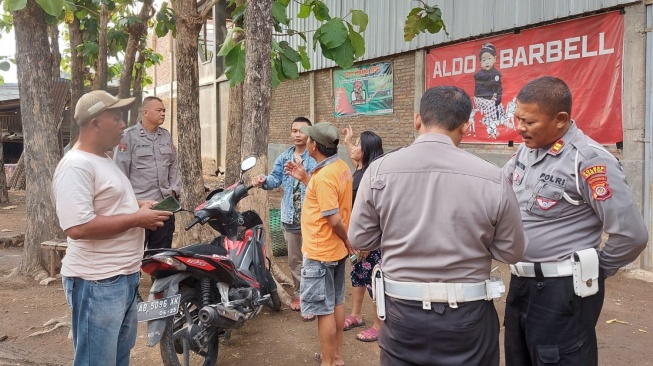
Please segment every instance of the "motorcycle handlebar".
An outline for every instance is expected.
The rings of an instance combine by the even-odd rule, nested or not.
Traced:
[[[201,221],[201,219],[196,217],[192,222],[185,227],[186,232],[187,231],[195,225]]]

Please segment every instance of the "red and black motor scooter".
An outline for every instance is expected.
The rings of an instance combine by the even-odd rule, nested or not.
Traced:
[[[243,183],[243,173],[255,166],[256,158],[252,157],[242,161],[240,181],[225,190],[215,190],[208,195],[205,202],[194,210],[194,220],[187,226],[186,231],[197,224],[208,224],[221,234],[211,242],[195,244],[176,249],[162,249],[146,250],[141,270],[153,278],[148,301],[138,304],[139,321],[148,321],[148,345],[152,347],[159,342],[163,364],[167,366],[192,365],[211,366],[217,364],[219,339],[230,336],[232,329],[239,327],[259,313],[264,305],[278,311],[281,306],[280,298],[265,255],[265,234],[262,220],[255,211],[238,212],[235,206],[253,186]]]

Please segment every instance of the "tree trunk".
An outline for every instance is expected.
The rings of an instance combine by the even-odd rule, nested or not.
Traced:
[[[141,10],[138,16],[140,21],[128,27],[129,36],[125,53],[120,81],[118,97],[121,98],[126,98],[130,96],[130,89],[132,78],[132,74],[137,52],[143,41],[143,37],[147,30],[147,23],[152,15],[152,6],[153,0],[144,0]],[[135,89],[136,84],[132,85]]]
[[[182,186],[180,197],[183,208],[192,209],[202,202],[205,195],[201,161],[201,147],[200,138],[201,134],[199,104],[198,36],[204,21],[197,12],[197,5],[195,0],[177,0],[174,4],[177,17],[177,24],[176,50],[177,60],[176,70],[177,76],[177,112],[178,134],[178,157]],[[189,213],[178,215],[176,231],[178,234],[176,240],[176,246],[187,245],[213,235],[210,229],[202,230],[198,224],[192,231],[186,231],[182,228],[193,218]]]
[[[96,64],[96,72],[93,87],[94,90],[107,90],[108,74],[108,50],[107,29],[109,17],[109,13],[107,4],[103,2],[101,5],[100,16],[100,22],[98,34],[98,47],[99,45],[98,58]]]
[[[72,148],[79,136],[79,127],[74,119],[74,109],[79,99],[84,94],[84,66],[83,55],[77,52],[77,47],[83,43],[83,36],[80,27],[80,20],[76,17],[74,17],[72,22],[68,24],[70,45],[71,59],[71,98],[70,107],[72,112],[70,114],[70,139],[69,146]]]
[[[271,63],[272,21],[271,16],[272,2],[268,0],[249,0],[245,16],[247,26],[246,31],[246,60],[243,98],[242,159],[251,156],[256,156],[258,160],[256,165],[248,175],[251,176],[266,173],[268,162],[267,150],[268,144],[271,91]],[[267,191],[261,189],[251,190],[250,196],[241,204],[246,207],[250,207],[258,212],[265,226],[266,232],[270,234],[269,219],[269,208]],[[286,282],[278,279],[281,272],[274,262],[271,262],[279,290],[281,287],[278,282]],[[282,301],[288,305],[291,301],[290,297],[286,291],[279,291]],[[267,235],[267,258],[273,258],[272,247],[270,243],[270,235]]]
[[[63,236],[61,232],[51,198],[51,180],[59,159],[55,116],[53,102],[50,94],[42,91],[52,91],[52,62],[44,13],[34,0],[28,0],[27,5],[23,10],[14,12],[14,25],[16,44],[16,59],[24,140],[25,169],[27,182],[26,202],[28,214],[24,248],[20,271],[24,275],[36,276],[41,273],[45,274],[40,246],[41,242]]]
[[[61,75],[61,54],[58,41],[59,39],[59,33],[58,24],[48,25],[48,30],[50,41],[50,51],[52,55],[52,76],[58,79]]]
[[[0,139],[0,203],[5,203],[9,202],[7,183],[6,174],[5,176],[4,169],[3,143]]]
[[[241,83],[231,88],[229,95],[228,127],[227,129],[225,167],[225,184],[230,184],[239,178],[240,170],[240,163],[242,155],[241,149],[242,141],[243,115],[243,84]],[[240,41],[243,37],[243,33],[234,33],[234,43]],[[235,25],[235,27],[243,27],[242,17]],[[237,0],[236,7],[241,6],[244,0]]]
[[[139,113],[141,109],[142,103],[142,81],[145,68],[144,63],[144,55],[143,51],[146,46],[147,39],[144,36],[141,40],[141,43],[139,47],[139,56],[136,62],[141,65],[136,71],[134,79],[133,91],[132,96],[136,98],[136,100],[130,111],[129,122],[129,126],[136,124],[139,119]],[[173,113],[170,110],[169,113]]]

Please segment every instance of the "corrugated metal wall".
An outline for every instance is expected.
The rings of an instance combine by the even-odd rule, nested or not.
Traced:
[[[366,43],[366,52],[359,61],[372,59],[472,37],[535,24],[636,2],[632,0],[436,0],[429,0],[428,3],[439,5],[442,10],[449,37],[443,32],[436,34],[421,34],[410,42],[405,42],[403,38],[403,29],[406,17],[410,10],[419,3],[411,0],[322,0],[329,6],[331,16],[345,16],[350,9],[364,10],[369,16],[368,29],[363,33]],[[312,70],[334,67],[335,63],[322,57],[319,46],[317,52],[312,53],[312,33],[309,33],[307,46],[311,60]],[[311,17],[307,19],[292,19],[291,28],[299,30],[316,30],[320,24]],[[291,2],[288,15],[295,18],[299,11],[299,3]],[[283,38],[295,46],[304,44],[303,40],[297,36]]]

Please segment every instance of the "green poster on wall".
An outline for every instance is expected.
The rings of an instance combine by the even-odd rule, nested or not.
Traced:
[[[345,117],[361,115],[381,115],[393,113],[393,70],[391,61],[366,65],[362,65],[354,68],[334,71],[334,117]]]

